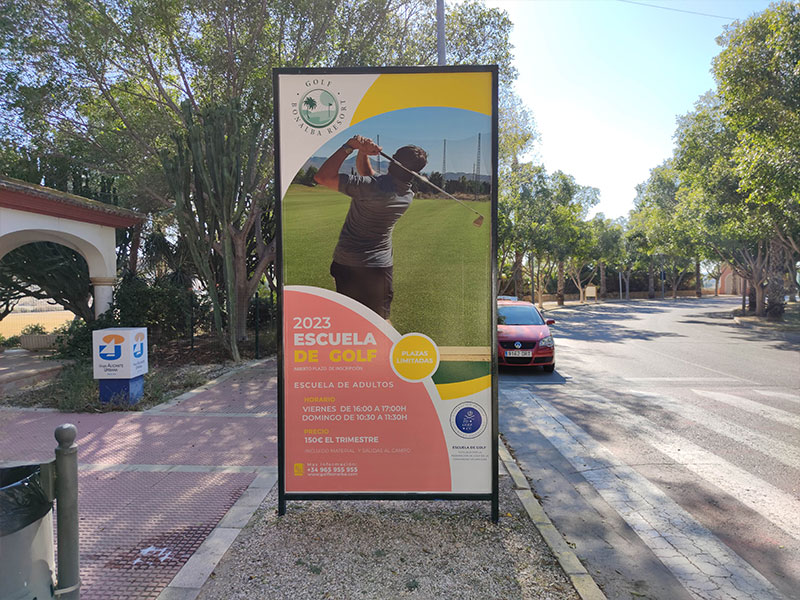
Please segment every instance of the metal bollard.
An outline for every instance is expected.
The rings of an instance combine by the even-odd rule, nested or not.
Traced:
[[[78,482],[77,445],[75,441],[77,434],[77,428],[71,424],[65,424],[57,427],[54,434],[59,446],[55,449],[56,477],[55,493],[56,497],[57,539],[58,556],[57,573],[58,584],[55,595],[64,600],[80,600],[79,549]]]

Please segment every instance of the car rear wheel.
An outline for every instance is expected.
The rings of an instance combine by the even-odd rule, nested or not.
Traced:
[[[542,366],[543,370],[548,373],[552,373],[553,372],[555,368],[555,364],[553,362],[553,364]]]

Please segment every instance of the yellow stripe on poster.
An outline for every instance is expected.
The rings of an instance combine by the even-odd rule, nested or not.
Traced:
[[[408,108],[423,107],[451,107],[492,115],[492,76],[490,72],[454,72],[450,73],[388,74],[380,75],[363,97],[356,110],[351,121],[351,126],[377,115]]]
[[[444,362],[453,361],[482,362],[490,362],[492,357],[491,351],[491,347],[487,346],[473,346],[469,347],[449,346],[439,346],[440,360]]]
[[[471,395],[489,388],[491,385],[491,375],[487,375],[478,378],[461,382],[442,384],[437,384],[436,387],[442,400],[451,400],[460,398]]]

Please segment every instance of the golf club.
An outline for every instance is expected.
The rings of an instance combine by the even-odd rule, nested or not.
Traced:
[[[382,151],[380,151],[380,155],[384,157],[392,163],[431,187],[447,196],[479,216],[472,222],[476,227],[480,227],[483,223],[484,219],[483,215],[460,200],[431,182],[428,178],[421,174],[409,169],[393,158]]]

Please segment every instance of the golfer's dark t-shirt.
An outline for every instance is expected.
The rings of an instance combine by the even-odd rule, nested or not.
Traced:
[[[334,251],[333,260],[342,265],[358,267],[389,267],[393,265],[392,248],[392,233],[394,225],[410,206],[413,196],[410,185],[402,183],[389,175],[365,176],[339,174],[339,191],[351,197],[350,207],[341,231],[338,243]]]

